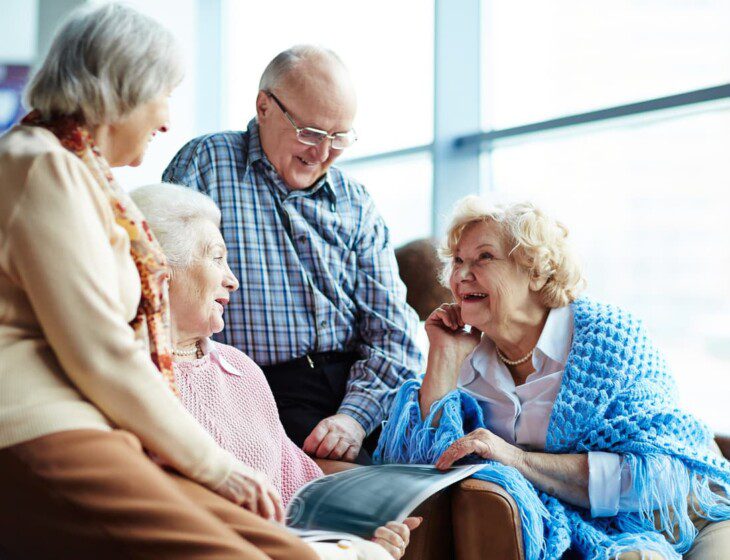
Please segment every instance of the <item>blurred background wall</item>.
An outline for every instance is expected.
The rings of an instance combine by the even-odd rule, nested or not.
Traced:
[[[335,49],[351,68],[359,93],[359,111],[355,125],[361,141],[340,159],[340,165],[367,185],[388,225],[395,245],[441,232],[452,202],[467,193],[479,193],[497,200],[533,199],[567,224],[584,262],[592,296],[622,305],[641,316],[666,353],[677,376],[685,405],[717,429],[730,432],[730,157],[730,2],[722,0],[373,0],[366,3],[329,0],[133,0],[128,3],[161,21],[175,32],[184,50],[188,74],[171,99],[172,130],[153,141],[143,166],[116,172],[126,188],[158,181],[166,164],[183,144],[196,135],[217,130],[244,128],[253,114],[258,79],[267,62],[280,50],[299,42],[315,42]],[[29,70],[43,56],[53,31],[68,12],[86,0],[0,0],[0,130],[22,115],[16,99]]]

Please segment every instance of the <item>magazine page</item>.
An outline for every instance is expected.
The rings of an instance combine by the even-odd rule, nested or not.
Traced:
[[[314,480],[300,489],[293,497],[287,509],[287,526],[301,531],[327,531],[352,534],[365,538],[370,538],[375,530],[389,521],[401,521],[421,503],[438,491],[478,471],[483,465],[474,465],[455,467],[443,472],[430,465],[377,465],[354,468]]]

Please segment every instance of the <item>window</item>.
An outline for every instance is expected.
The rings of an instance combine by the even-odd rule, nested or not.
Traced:
[[[345,163],[343,167],[348,174],[365,185],[373,198],[376,205],[390,231],[391,242],[395,248],[415,239],[429,236],[431,229],[432,201],[432,163],[430,153],[425,152],[420,154],[380,161],[376,163],[349,164]]]
[[[614,0],[607,2],[596,0],[562,0],[558,2],[494,0],[482,0],[483,113],[482,126],[487,129],[502,128],[718,85],[730,81],[730,3],[725,0]]]

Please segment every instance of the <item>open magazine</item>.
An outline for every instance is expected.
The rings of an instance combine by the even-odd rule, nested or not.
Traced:
[[[316,479],[299,489],[290,502],[286,514],[286,525],[300,536],[308,540],[328,540],[347,539],[356,536],[369,539],[376,529],[390,521],[403,521],[418,505],[440,490],[470,476],[484,465],[474,465],[455,467],[443,472],[430,465],[379,465],[358,467]]]

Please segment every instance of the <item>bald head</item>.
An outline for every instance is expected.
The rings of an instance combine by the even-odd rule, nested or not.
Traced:
[[[296,45],[278,54],[268,65],[264,71],[260,80],[259,87],[260,91],[270,92],[282,88],[315,88],[329,91],[331,95],[343,96],[346,100],[355,102],[355,93],[351,78],[345,65],[335,52],[327,48],[311,45]]]

